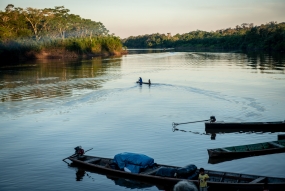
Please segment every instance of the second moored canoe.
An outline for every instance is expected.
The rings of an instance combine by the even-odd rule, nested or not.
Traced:
[[[278,153],[285,152],[285,140],[279,140],[277,141],[267,142],[254,144],[226,147],[222,148],[208,149],[208,154],[210,158],[225,157],[238,157],[238,158],[242,157],[253,156],[261,155]]]

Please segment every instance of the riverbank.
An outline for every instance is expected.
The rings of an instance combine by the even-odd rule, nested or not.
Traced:
[[[61,48],[53,48],[55,49],[42,50],[38,52],[36,51],[32,51],[28,52],[23,55],[19,55],[18,58],[19,60],[23,60],[42,59],[69,59],[88,58],[97,57],[101,56],[105,57],[110,56],[118,56],[122,55],[127,54],[127,50],[116,51],[112,52],[105,51],[97,52],[86,52],[82,53],[78,51],[71,51]]]
[[[45,59],[61,59],[86,58],[102,56],[117,56],[127,54],[127,50],[123,47],[118,37],[110,36],[105,37],[83,38],[57,39],[53,40],[47,39],[39,41],[33,40],[27,40],[29,41],[21,40],[12,40],[0,43],[0,53],[1,59],[6,61],[15,60],[21,61],[22,60]]]
[[[103,51],[95,53],[91,52],[79,53],[81,52],[75,51],[70,51],[65,49],[55,48],[53,49],[37,51],[33,51],[23,52],[24,53],[18,52],[19,53],[1,55],[1,60],[10,61],[24,61],[42,59],[76,59],[87,58],[100,57],[117,56],[124,55],[128,53],[128,51],[126,50],[119,51],[113,52]]]

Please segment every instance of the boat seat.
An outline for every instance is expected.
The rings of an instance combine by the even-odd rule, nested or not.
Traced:
[[[257,183],[261,182],[267,178],[265,177],[260,177],[256,179],[248,183]]]
[[[152,174],[156,172],[163,167],[158,167],[160,168],[157,168],[153,170],[142,172],[140,174],[148,175]]]
[[[267,143],[262,143],[264,149],[269,149],[270,147],[271,146]]]
[[[237,152],[241,152],[248,151],[248,150],[247,146],[236,146],[235,148]]]
[[[233,152],[237,151],[235,149],[235,147],[225,147],[227,148],[223,148],[228,150],[232,152]]]
[[[247,145],[247,147],[248,147],[250,151],[261,150],[263,149],[263,145],[261,144],[253,144],[251,145]]]
[[[101,158],[93,158],[89,159],[83,162],[89,163],[93,163],[101,160],[99,159]]]
[[[278,140],[278,144],[285,146],[285,140]]]
[[[284,148],[284,146],[276,143],[274,142],[268,142],[269,144],[279,148]]]
[[[223,151],[228,152],[233,152],[225,148],[219,148]]]

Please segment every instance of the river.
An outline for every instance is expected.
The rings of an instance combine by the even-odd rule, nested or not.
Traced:
[[[172,50],[149,51],[139,50],[130,50],[130,54],[119,57],[97,58],[76,61],[48,60],[40,60],[31,62],[0,64],[0,162],[1,170],[0,191],[29,190],[131,190],[130,186],[110,179],[104,175],[84,171],[67,165],[62,159],[74,153],[74,147],[81,145],[85,150],[94,148],[87,154],[111,158],[116,154],[122,152],[143,153],[153,158],[158,163],[179,166],[194,164],[199,168],[231,172],[254,174],[268,176],[285,177],[285,153],[251,157],[213,164],[208,161],[207,149],[212,148],[249,144],[277,140],[277,136],[285,132],[248,132],[218,133],[215,140],[211,140],[211,135],[205,133],[204,123],[194,123],[177,126],[178,131],[172,131],[172,122],[179,123],[202,120],[206,120],[213,116],[219,121],[237,122],[268,121],[285,121],[285,55],[280,53],[195,52],[176,52]],[[152,86],[135,84],[140,76],[145,81],[151,80]],[[159,190],[158,186],[151,186],[136,188],[138,190]]]

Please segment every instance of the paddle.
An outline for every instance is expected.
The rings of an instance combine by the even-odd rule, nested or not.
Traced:
[[[63,159],[62,161],[63,161],[71,157],[73,157],[77,155],[76,153],[72,155]],[[93,148],[89,149],[84,152],[84,154],[89,151],[93,149]]]

